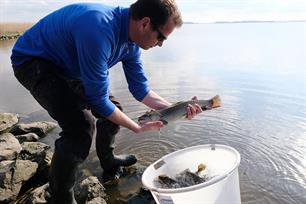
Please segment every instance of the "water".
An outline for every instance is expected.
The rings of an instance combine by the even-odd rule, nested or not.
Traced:
[[[264,203],[299,204],[306,203],[306,60],[306,23],[247,23],[225,24],[187,24],[177,31],[167,40],[162,48],[157,48],[143,52],[143,58],[146,70],[152,89],[171,102],[190,99],[195,95],[202,99],[207,99],[219,93],[222,100],[222,107],[214,110],[205,112],[191,121],[183,120],[169,125],[158,132],[136,135],[123,127],[116,138],[116,153],[132,153],[136,155],[140,165],[147,166],[164,155],[179,149],[201,144],[216,143],[232,146],[241,153],[241,162],[239,170],[242,203],[247,204]],[[14,41],[0,42],[0,112],[17,112],[26,120],[32,120],[50,119],[46,112],[34,101],[25,89],[21,87],[13,77],[9,61],[10,49]],[[129,92],[121,69],[119,65],[110,71],[112,93],[120,100],[127,115],[134,119],[148,109],[134,100]],[[130,178],[112,187],[109,191],[114,197],[126,198],[129,194],[138,190],[141,185],[139,176]],[[93,148],[86,164],[91,175],[99,175],[101,170]],[[52,145],[57,131],[44,141]],[[116,198],[112,198],[109,203],[118,203]]]

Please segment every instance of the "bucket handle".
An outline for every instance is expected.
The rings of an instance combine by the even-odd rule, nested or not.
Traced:
[[[160,160],[160,161],[153,165],[154,169],[156,170],[160,168],[161,167],[167,163],[163,160]]]

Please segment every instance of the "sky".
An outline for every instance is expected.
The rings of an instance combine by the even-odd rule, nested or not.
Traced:
[[[306,21],[306,0],[176,0],[177,4],[181,11],[184,22],[207,23],[222,21],[289,21],[302,20]],[[49,13],[65,5],[78,2],[95,2],[104,3],[115,6],[128,6],[137,0],[0,0],[0,22],[35,22]]]

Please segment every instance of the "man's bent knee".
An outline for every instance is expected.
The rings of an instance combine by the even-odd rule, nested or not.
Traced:
[[[72,121],[68,121],[63,125],[61,126],[62,132],[60,133],[61,137],[56,142],[56,148],[60,149],[60,151],[66,151],[66,153],[70,152],[72,157],[77,160],[81,161],[81,162],[85,160],[89,153],[92,141],[95,131],[95,124],[96,120],[89,110],[83,110],[81,115],[77,118]]]

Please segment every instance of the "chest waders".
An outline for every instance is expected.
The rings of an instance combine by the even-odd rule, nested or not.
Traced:
[[[116,179],[120,175],[122,166],[128,166],[133,164],[137,161],[134,155],[129,155],[117,156],[113,154],[115,134],[119,131],[119,126],[102,117],[99,117],[93,114],[81,93],[82,88],[81,84],[69,81],[62,73],[58,73],[59,68],[51,62],[37,58],[18,66],[13,66],[15,75],[18,80],[32,95],[41,106],[46,110],[53,119],[57,121],[61,129],[60,137],[55,142],[54,154],[51,162],[50,173],[50,187],[51,199],[48,203],[57,204],[76,204],[73,188],[76,180],[76,173],[79,165],[85,160],[89,153],[95,130],[97,130],[97,138],[96,142],[97,152],[102,167],[104,171],[103,178],[112,179]],[[120,107],[119,102],[113,102]]]

